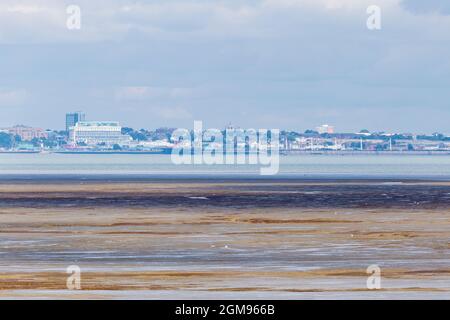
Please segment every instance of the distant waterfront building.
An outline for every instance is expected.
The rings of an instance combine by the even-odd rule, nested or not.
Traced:
[[[5,129],[5,131],[6,131],[14,136],[18,136],[20,137],[22,141],[30,141],[34,139],[46,138],[48,137],[48,133],[44,130],[40,128],[34,128],[22,125],[17,125],[13,127]]]
[[[75,126],[71,127],[69,133],[70,141],[75,144],[83,143],[87,145],[96,145],[103,144],[107,146],[111,146],[116,144],[121,145],[128,144],[133,139],[128,135],[124,135],[120,132],[122,128],[118,122],[100,121],[80,121],[75,124]]]
[[[81,121],[85,121],[85,113],[79,112],[76,112],[72,113],[67,113],[66,116],[66,131],[69,132],[71,127],[74,127],[77,123]]]
[[[334,127],[326,124],[324,125],[322,125],[316,128],[316,131],[320,134],[325,134],[325,133],[329,134],[333,134],[334,132]]]

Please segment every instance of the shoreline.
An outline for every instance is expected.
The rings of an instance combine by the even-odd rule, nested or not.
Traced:
[[[347,156],[370,155],[419,155],[423,156],[446,155],[450,155],[450,150],[417,150],[413,151],[403,150],[383,151],[363,150],[289,150],[279,150],[281,156],[298,155],[338,155]],[[3,154],[56,154],[102,155],[108,154],[115,155],[125,154],[126,155],[170,155],[172,151],[171,149],[156,149],[158,150],[140,151],[122,151],[112,150],[90,151],[61,151],[43,150],[21,151],[18,150],[14,151],[0,151],[0,155]]]
[[[97,183],[101,184],[118,183],[166,183],[170,184],[185,183],[201,183],[205,184],[216,183],[250,183],[273,184],[281,183],[292,184],[361,184],[443,184],[450,183],[450,176],[404,176],[383,176],[375,175],[371,176],[325,175],[307,175],[291,174],[271,176],[262,176],[255,174],[249,174],[245,173],[239,174],[213,174],[209,173],[199,174],[184,173],[150,174],[130,173],[124,174],[59,174],[55,173],[47,174],[0,174],[0,185],[12,183],[37,183],[53,183],[57,184],[70,183]]]

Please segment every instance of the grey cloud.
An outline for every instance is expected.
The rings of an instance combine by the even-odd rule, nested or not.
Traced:
[[[80,33],[62,31],[60,26],[35,24],[33,19],[43,19],[38,15],[22,15],[22,20],[15,19],[17,13],[2,13],[10,21],[7,30],[17,30],[14,25],[36,26],[21,36],[11,32],[6,35],[11,42],[0,42],[2,57],[0,61],[0,88],[26,88],[28,95],[23,107],[0,108],[0,125],[24,124],[60,128],[64,125],[64,112],[83,109],[91,120],[117,120],[128,126],[150,128],[160,126],[190,127],[193,119],[203,120],[208,127],[221,127],[230,122],[243,127],[278,127],[302,130],[324,123],[334,124],[341,130],[358,130],[365,127],[372,130],[411,130],[415,128],[426,131],[447,130],[449,117],[450,51],[450,20],[443,16],[436,25],[436,17],[412,15],[398,6],[399,0],[378,0],[383,8],[383,29],[377,33],[366,29],[366,13],[365,0],[271,0],[257,1],[167,0],[163,1],[101,0],[77,0],[83,11],[83,26]],[[54,33],[63,35],[50,43],[37,41],[47,32],[45,39],[54,39]],[[421,9],[412,5],[415,1],[404,1],[410,11]],[[327,8],[326,3],[347,5]],[[55,10],[63,19],[65,10]],[[4,94],[3,100],[11,99],[12,94]],[[425,111],[428,120],[423,122]]]
[[[438,13],[444,15],[450,15],[450,0],[403,0],[401,3],[404,8],[414,13],[419,14]]]

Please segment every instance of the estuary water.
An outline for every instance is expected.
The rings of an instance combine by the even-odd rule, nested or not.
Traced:
[[[181,179],[188,177],[245,178],[260,178],[260,168],[268,165],[176,165],[172,163],[170,155],[128,154],[0,154],[0,177],[48,175],[55,176],[84,176],[88,177],[105,175],[109,177],[116,176],[155,177],[176,179],[177,177]],[[333,179],[344,178],[374,178],[434,179],[450,180],[450,155],[321,155],[281,155],[278,175],[268,176],[264,178],[310,178],[314,179],[327,178]]]

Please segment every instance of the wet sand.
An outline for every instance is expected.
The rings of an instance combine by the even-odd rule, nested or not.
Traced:
[[[353,299],[357,298],[392,299],[450,299],[450,184],[445,182],[335,181],[244,182],[240,181],[164,182],[72,182],[0,183],[0,298],[43,298],[154,299],[163,298],[240,299],[245,298],[268,299]],[[71,265],[80,265],[82,290],[72,291],[66,288],[66,268]],[[381,290],[368,290],[366,267],[375,264],[381,268]]]

